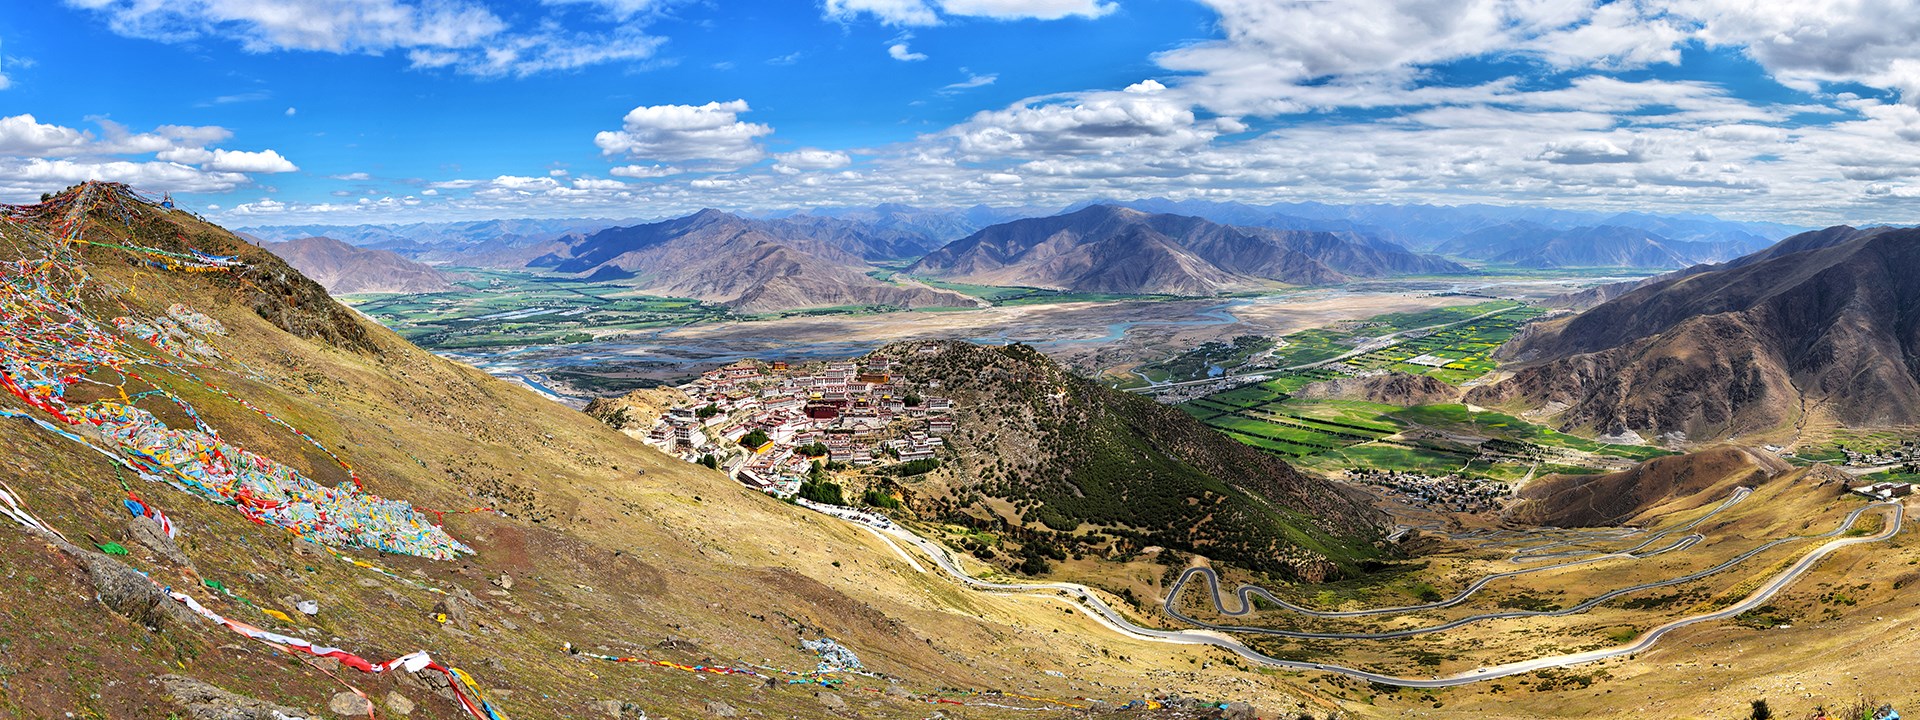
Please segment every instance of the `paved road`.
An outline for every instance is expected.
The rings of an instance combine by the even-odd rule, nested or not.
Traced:
[[[1668,633],[1685,626],[1732,617],[1760,605],[1797,580],[1828,554],[1851,545],[1889,540],[1898,533],[1904,518],[1904,505],[1890,502],[1872,504],[1854,511],[1840,527],[1817,538],[1838,535],[1851,528],[1860,515],[1876,508],[1887,512],[1886,524],[1878,535],[1834,539],[1813,550],[1739,603],[1717,612],[1680,618],[1659,626],[1626,645],[1580,653],[1545,657],[1476,669],[1445,677],[1417,678],[1386,675],[1338,665],[1285,660],[1259,653],[1230,636],[1206,630],[1164,630],[1139,626],[1106,604],[1086,586],[1070,583],[1001,583],[982,580],[968,574],[949,550],[935,542],[895,525],[880,529],[883,541],[899,540],[918,548],[948,575],[968,586],[987,591],[1031,593],[1074,601],[1073,606],[1115,632],[1137,639],[1178,644],[1206,645],[1224,649],[1254,663],[1283,669],[1328,672],[1386,685],[1421,688],[1451,687],[1550,668],[1564,667],[1644,652]],[[1720,570],[1771,546],[1803,538],[1782,538],[1725,564]],[[1687,581],[1693,577],[1640,586],[1639,590]],[[1619,590],[1602,598],[1623,594]],[[1584,605],[1598,605],[1599,599]]]
[[[1172,382],[1140,388],[1132,388],[1131,391],[1148,394],[1163,390],[1204,383],[1215,382],[1239,376],[1298,371],[1315,368],[1349,359],[1398,344],[1395,340],[1405,334],[1429,330],[1436,330],[1472,322],[1518,309],[1525,306],[1516,306],[1492,311],[1462,320],[1397,331],[1372,338],[1352,351],[1332,358],[1281,368],[1274,368],[1188,381]]]

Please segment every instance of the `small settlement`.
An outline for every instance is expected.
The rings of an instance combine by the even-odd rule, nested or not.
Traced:
[[[1498,511],[1513,494],[1513,486],[1502,482],[1477,478],[1465,478],[1455,475],[1437,477],[1409,472],[1367,469],[1350,472],[1349,481],[1380,487],[1385,495],[1422,509],[1444,512],[1477,513]]]
[[[893,374],[894,362],[884,357],[870,356],[854,361],[838,361],[790,366],[785,362],[744,361],[710,371],[679,389],[692,398],[691,405],[672,408],[649,430],[646,443],[694,463],[711,456],[720,468],[749,486],[786,498],[795,494],[816,460],[835,467],[863,467],[932,460],[954,428],[951,399],[922,395]]]

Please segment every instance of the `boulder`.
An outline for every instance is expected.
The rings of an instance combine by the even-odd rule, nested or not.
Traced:
[[[389,691],[384,698],[384,703],[390,711],[398,715],[407,716],[413,712],[416,706],[412,701],[396,692]]]
[[[330,700],[328,706],[331,712],[346,717],[359,717],[368,716],[373,708],[372,704],[369,700],[349,691],[343,691],[335,694]]]
[[[194,570],[192,562],[156,521],[144,516],[137,516],[130,519],[127,526],[127,532],[134,541],[146,547],[165,560],[177,566]]]
[[[185,709],[185,717],[195,720],[277,720],[281,718],[311,716],[307,712],[270,703],[234,693],[189,677],[169,674],[161,676],[157,679],[173,702]]]
[[[820,692],[815,695],[821,705],[831,710],[845,710],[848,706],[846,701],[840,696],[834,693],[828,692]]]
[[[49,535],[48,539],[60,550],[80,563],[86,571],[99,599],[112,610],[137,622],[153,627],[159,627],[168,622],[190,625],[204,621],[184,606],[170,597],[148,577],[105,554],[79,547]]]

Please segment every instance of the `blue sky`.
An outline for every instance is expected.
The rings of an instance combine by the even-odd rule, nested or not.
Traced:
[[[1809,224],[1920,221],[1910,199],[1920,196],[1920,12],[1911,0],[1812,0],[1764,5],[1738,0],[1343,0],[851,0],[736,2],[677,0],[70,0],[0,17],[0,200],[20,202],[87,177],[127,180],[235,224],[346,223],[527,216],[661,217],[704,207],[762,210],[902,201],[931,206],[1060,205],[1088,198],[1161,196],[1249,201],[1489,203],[1688,212]]]

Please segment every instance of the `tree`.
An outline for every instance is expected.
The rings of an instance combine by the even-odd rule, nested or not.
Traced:
[[[712,469],[719,469],[719,460],[713,454],[704,454],[697,463]]]
[[[711,403],[696,410],[696,417],[700,419],[707,419],[719,414],[720,410],[716,405]]]
[[[863,501],[866,505],[890,509],[897,509],[901,507],[900,500],[889,493],[877,488],[870,488],[863,494]]]
[[[739,442],[742,446],[752,449],[757,449],[767,444],[771,439],[769,435],[762,429],[755,429],[741,438]]]
[[[801,446],[797,449],[800,454],[807,457],[819,457],[826,456],[829,452],[829,448],[823,443],[816,442]]]
[[[803,482],[799,489],[799,497],[818,503],[843,506],[847,504],[844,498],[842,487],[835,482],[824,480],[810,480]]]
[[[1751,720],[1771,720],[1773,714],[1767,702],[1762,698],[1751,701]]]
[[[1037,555],[1027,555],[1019,567],[1020,571],[1028,575],[1038,576],[1046,573],[1052,568],[1044,557]]]

